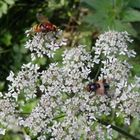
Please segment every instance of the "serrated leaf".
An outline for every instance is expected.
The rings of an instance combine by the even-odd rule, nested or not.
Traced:
[[[131,9],[127,10],[124,14],[123,21],[128,22],[133,22],[140,21],[140,12],[138,10]]]

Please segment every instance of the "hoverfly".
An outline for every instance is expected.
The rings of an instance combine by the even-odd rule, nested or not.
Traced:
[[[52,31],[53,32],[57,31],[58,28],[56,27],[57,26],[48,21],[48,19],[43,15],[39,13],[36,15],[36,16],[38,20],[40,23],[35,25],[31,28],[31,33],[37,33],[41,32],[46,33]]]
[[[104,80],[100,80],[92,83],[92,82],[88,84],[86,88],[88,92],[94,92],[98,95],[107,95],[107,92],[109,88],[109,84],[107,83],[105,79]]]

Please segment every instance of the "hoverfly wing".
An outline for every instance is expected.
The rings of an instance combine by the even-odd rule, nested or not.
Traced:
[[[47,17],[40,13],[37,13],[36,15],[37,19],[40,23],[44,23],[49,22]]]

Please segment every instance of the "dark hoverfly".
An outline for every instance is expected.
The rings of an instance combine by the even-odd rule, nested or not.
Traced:
[[[101,80],[94,82],[89,83],[86,88],[88,92],[94,92],[98,95],[107,95],[107,92],[110,86],[109,85],[106,81],[105,79],[103,80]]]

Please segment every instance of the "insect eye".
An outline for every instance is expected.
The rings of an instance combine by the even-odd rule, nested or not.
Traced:
[[[96,91],[99,87],[100,89],[100,85],[97,83],[90,83],[89,82],[88,87],[90,91]]]

